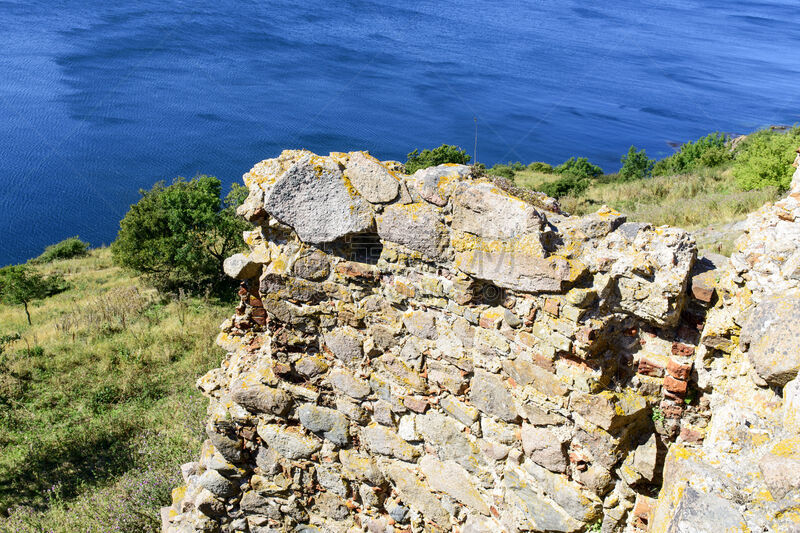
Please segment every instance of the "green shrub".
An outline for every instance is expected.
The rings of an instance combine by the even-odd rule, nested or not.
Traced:
[[[580,178],[595,178],[603,174],[603,171],[600,167],[589,162],[587,158],[583,157],[578,158],[572,157],[553,169],[555,173],[564,174],[570,174]]]
[[[199,176],[189,181],[180,178],[167,187],[161,181],[148,191],[140,191],[142,198],[132,206],[121,222],[117,238],[111,247],[115,263],[146,275],[156,288],[165,292],[185,291],[198,294],[209,290],[216,295],[226,294],[235,284],[223,274],[223,260],[232,253],[243,249],[242,232],[251,226],[235,216],[235,207],[244,195],[243,187],[235,186],[223,202],[220,198],[221,184],[217,177]]]
[[[554,171],[553,167],[550,164],[542,162],[533,162],[528,165],[528,170],[535,172],[549,174],[553,173]]]
[[[650,176],[655,161],[648,158],[645,149],[637,151],[635,147],[631,146],[627,154],[621,158],[622,167],[618,174],[621,181],[629,181],[646,178]]]
[[[510,165],[502,164],[496,164],[486,171],[487,173],[493,175],[504,177],[513,180],[515,175],[515,171]]]
[[[458,146],[444,144],[432,150],[424,149],[421,153],[416,149],[408,154],[408,158],[405,167],[407,173],[412,174],[420,169],[447,163],[467,164],[472,157]]]
[[[38,264],[53,262],[55,260],[66,259],[85,256],[88,252],[89,244],[80,240],[78,236],[74,236],[66,239],[58,243],[47,246],[42,254],[30,262]]]
[[[733,156],[728,148],[729,137],[722,133],[714,132],[693,142],[684,143],[676,153],[655,163],[652,171],[653,175],[668,175],[688,172],[701,167],[714,167],[719,166],[731,160]]]
[[[583,193],[589,187],[589,179],[569,173],[554,181],[541,184],[538,189],[551,197],[558,198],[569,195],[577,196]]]
[[[797,126],[785,133],[768,130],[762,130],[751,135],[745,140],[737,151],[733,169],[733,173],[738,186],[746,190],[760,189],[771,186],[776,186],[784,190],[789,188],[794,169],[791,165],[796,155],[795,150],[800,144],[800,127]]]

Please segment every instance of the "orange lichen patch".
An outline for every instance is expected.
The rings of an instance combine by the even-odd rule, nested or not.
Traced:
[[[793,438],[785,439],[775,444],[770,451],[771,454],[782,457],[796,459],[800,460],[800,440]]]
[[[538,235],[534,234],[523,235],[515,238],[502,240],[484,239],[478,236],[468,233],[458,233],[454,232],[451,237],[451,246],[458,252],[474,251],[499,253],[504,252],[515,252],[528,254],[543,258],[545,253]]]

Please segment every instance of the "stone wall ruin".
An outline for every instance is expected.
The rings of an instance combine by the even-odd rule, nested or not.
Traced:
[[[365,152],[333,153],[324,158],[306,151],[285,151],[277,158],[260,162],[243,178],[251,193],[239,212],[256,228],[244,235],[251,252],[226,260],[226,272],[242,282],[235,316],[223,323],[217,342],[229,352],[222,365],[197,381],[210,402],[207,438],[198,461],[182,466],[185,484],[173,491],[173,505],[162,511],[164,532],[249,532],[310,531],[394,533],[418,531],[513,532],[723,531],[728,525],[787,532],[800,508],[800,479],[784,472],[800,463],[798,360],[776,355],[763,334],[791,335],[763,317],[789,312],[781,302],[770,304],[770,290],[798,290],[797,267],[800,205],[794,195],[757,213],[732,262],[716,257],[698,259],[693,237],[684,230],[626,221],[623,215],[605,207],[584,218],[564,215],[554,200],[460,165],[441,165],[405,175],[398,163],[378,161]]]

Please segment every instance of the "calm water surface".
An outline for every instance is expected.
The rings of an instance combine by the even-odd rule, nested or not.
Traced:
[[[451,143],[473,151],[475,117],[478,125],[478,159],[488,164],[508,160],[560,162],[572,155],[587,156],[609,172],[619,168],[619,157],[634,142],[653,156],[669,154],[669,143],[695,138],[713,130],[742,133],[767,124],[800,122],[800,28],[795,1],[640,1],[416,2],[343,1],[263,2],[221,0],[116,2],[88,1],[0,2],[0,265],[36,256],[45,245],[76,234],[96,245],[113,241],[120,219],[142,188],[162,179],[206,173],[233,183],[256,162],[289,147],[304,147],[320,153],[366,148],[380,158],[404,159],[409,150]]]

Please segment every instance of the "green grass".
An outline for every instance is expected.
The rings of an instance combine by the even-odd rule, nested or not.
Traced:
[[[163,298],[112,263],[109,249],[92,250],[86,257],[57,261],[39,267],[45,274],[62,273],[70,284],[70,290],[31,305],[32,326],[28,326],[21,306],[0,305],[0,335],[19,333],[22,338],[7,346],[0,357],[0,492],[0,510],[12,509],[10,517],[0,519],[0,531],[159,531],[158,507],[169,504],[169,488],[179,484],[178,464],[190,460],[200,447],[206,403],[193,384],[200,375],[218,365],[224,353],[213,344],[213,332],[229,312],[229,305],[195,298]]]

